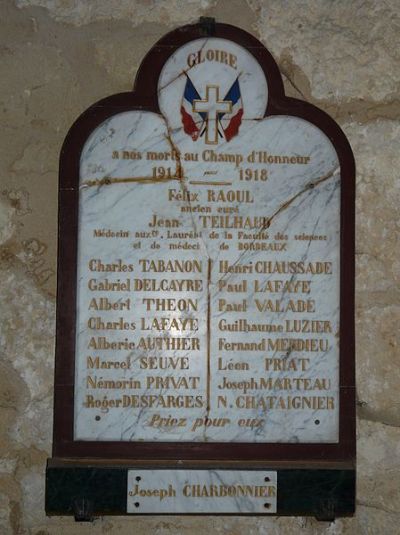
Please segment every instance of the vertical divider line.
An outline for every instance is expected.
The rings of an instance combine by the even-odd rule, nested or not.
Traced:
[[[211,355],[211,292],[210,288],[211,284],[211,280],[212,260],[208,258],[207,284],[207,388],[206,392],[207,404],[207,414],[210,410],[210,398],[211,376],[211,361],[210,363]]]

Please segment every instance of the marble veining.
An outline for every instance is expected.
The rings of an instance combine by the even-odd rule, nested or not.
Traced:
[[[159,77],[159,99],[162,115],[137,111],[116,114],[97,128],[87,140],[81,158],[75,397],[75,440],[241,442],[337,442],[339,403],[339,297],[340,169],[335,149],[323,132],[303,119],[284,115],[264,117],[268,94],[266,77],[251,54],[232,42],[218,39],[204,39],[187,44],[170,57]],[[203,101],[206,86],[218,86],[223,97],[238,78],[241,95],[232,106],[242,124],[230,127],[217,116],[218,143],[207,143],[206,120],[192,112],[194,125],[183,124],[181,109],[187,88],[187,73]],[[188,69],[187,58],[198,51],[221,50],[236,57],[230,64],[207,60]],[[217,102],[210,112],[225,105]],[[172,269],[177,260],[183,269]]]

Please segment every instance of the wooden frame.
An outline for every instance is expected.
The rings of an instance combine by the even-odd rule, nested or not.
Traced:
[[[285,96],[282,79],[277,65],[268,50],[250,34],[233,26],[208,22],[182,27],[166,35],[148,52],[138,71],[133,91],[114,95],[97,102],[82,114],[70,129],[63,145],[60,158],[58,276],[53,457],[78,459],[87,458],[118,459],[151,461],[172,460],[223,462],[288,462],[307,463],[307,467],[327,462],[333,466],[339,464],[351,468],[355,461],[355,396],[354,289],[355,189],[355,162],[349,143],[339,126],[325,113],[311,104]],[[187,42],[208,36],[228,39],[247,49],[261,65],[268,83],[269,97],[266,115],[288,114],[305,119],[320,128],[328,137],[336,149],[341,167],[340,270],[340,379],[339,440],[338,444],[236,443],[210,443],[73,441],[75,353],[76,289],[79,195],[79,171],[81,151],[90,133],[110,116],[126,111],[141,110],[159,113],[157,90],[158,76],[164,64],[175,51]]]

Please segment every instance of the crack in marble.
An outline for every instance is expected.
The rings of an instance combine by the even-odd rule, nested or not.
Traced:
[[[88,180],[80,185],[80,189],[86,189],[90,187],[96,186],[100,188],[104,186],[109,186],[114,184],[127,183],[155,183],[175,181],[179,181],[179,178],[172,177],[170,178],[160,177],[140,176],[135,177],[131,177],[117,178],[105,177],[101,179],[96,179]]]
[[[183,75],[185,75],[198,64],[194,63],[194,64],[183,70],[164,85],[160,87],[157,88],[157,94],[159,95],[164,89],[168,87],[177,80]],[[209,40],[209,38],[205,38],[203,45],[200,48],[198,52],[199,52],[203,51]],[[160,73],[160,77],[161,79],[161,75]]]
[[[310,191],[334,176],[340,170],[340,166],[336,166],[336,167],[325,175],[308,183],[308,184],[297,193],[281,205],[270,217],[266,217],[267,224],[263,225],[256,230],[256,233],[259,233],[269,228],[271,224],[271,222],[275,219],[283,212],[298,198],[308,191]],[[250,252],[245,250],[232,265],[232,267],[236,266],[244,256]],[[227,273],[221,277],[218,282],[228,280],[235,273]],[[256,241],[256,237],[255,239],[250,243],[254,243]]]
[[[279,214],[285,210],[299,197],[309,190],[313,189],[333,176],[339,171],[340,167],[338,165],[336,168],[325,175],[316,180],[309,183],[301,190],[287,201],[281,205],[279,209],[268,219],[268,224],[265,228],[269,228],[272,222]]]
[[[172,129],[166,117],[162,115],[164,121],[167,129],[167,133],[165,136],[165,138],[177,156],[176,163],[176,174],[178,178],[180,186],[182,190],[184,201],[188,207],[191,220],[192,224],[193,231],[200,234],[199,241],[202,246],[203,253],[205,253],[206,258],[209,259],[210,255],[206,243],[202,237],[202,232],[198,230],[197,224],[192,210],[192,204],[190,198],[189,191],[187,183],[188,177],[185,176],[185,171],[182,164],[181,159],[181,153],[172,138]]]

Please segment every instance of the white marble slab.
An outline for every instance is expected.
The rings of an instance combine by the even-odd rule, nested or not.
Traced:
[[[127,513],[138,514],[171,514],[180,513],[205,514],[210,513],[271,514],[276,513],[277,501],[277,473],[273,471],[243,470],[177,470],[160,469],[156,470],[128,470],[127,503]]]
[[[183,46],[166,64],[158,81],[161,115],[134,111],[117,114],[98,127],[89,138],[81,155],[81,175],[75,393],[75,440],[334,443],[338,441],[339,387],[339,293],[340,171],[336,153],[329,139],[317,127],[302,119],[283,115],[263,118],[268,94],[265,78],[257,62],[238,45],[219,39],[206,39]],[[239,76],[243,115],[237,133],[228,140],[220,120],[217,144],[208,143],[205,132],[194,140],[185,130],[179,109],[185,91],[187,58],[198,50],[224,50],[236,58],[233,66],[208,60],[189,69],[191,80],[203,100],[207,86],[218,86],[223,96]],[[199,132],[207,127],[199,121]],[[116,271],[106,271],[108,263]]]

